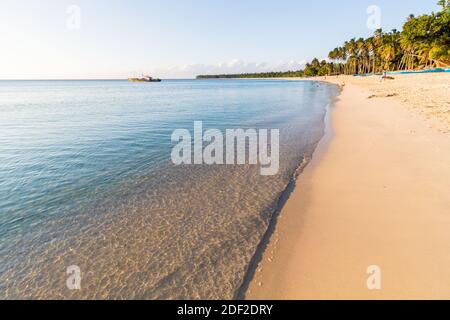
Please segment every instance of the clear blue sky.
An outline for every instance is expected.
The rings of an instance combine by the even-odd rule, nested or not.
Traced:
[[[367,36],[372,32],[367,26],[368,15],[366,11],[371,4],[381,8],[381,24],[384,29],[400,28],[408,15],[426,13],[437,10],[436,0],[310,0],[127,0],[2,0],[0,4],[0,38],[1,44],[0,79],[53,78],[114,78],[146,73],[164,77],[193,77],[196,73],[211,72],[262,71],[270,69],[284,69],[295,68],[313,57],[325,58],[330,50],[349,38]],[[71,5],[77,5],[80,9],[79,21],[75,11],[66,12]]]

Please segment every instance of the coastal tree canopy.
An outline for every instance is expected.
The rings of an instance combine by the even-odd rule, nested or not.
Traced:
[[[320,61],[316,58],[306,64],[303,70],[283,72],[276,72],[212,75],[199,75],[197,79],[224,78],[264,78],[287,77],[307,77],[344,74],[358,74],[379,73],[384,71],[407,70],[414,70],[438,67],[450,67],[450,0],[441,0],[437,2],[442,8],[440,12],[416,16],[410,15],[404,24],[402,32],[394,29],[387,33],[381,29],[376,30],[372,36],[366,39],[362,38],[352,38],[329,52],[328,57],[329,61]]]

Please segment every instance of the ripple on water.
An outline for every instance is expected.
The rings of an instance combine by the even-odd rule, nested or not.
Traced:
[[[175,167],[158,157],[158,169],[146,166],[144,154],[126,164],[137,168],[133,175],[121,174],[118,180],[110,179],[106,169],[102,178],[108,188],[98,187],[86,167],[82,178],[74,185],[71,178],[66,186],[66,198],[31,198],[28,206],[45,203],[45,210],[37,215],[37,219],[13,220],[7,221],[18,228],[8,228],[5,223],[1,227],[5,230],[0,247],[0,298],[99,299],[233,299],[241,285],[249,265],[278,205],[278,200],[290,181],[295,170],[304,159],[309,159],[322,134],[325,105],[333,94],[327,91],[328,96],[315,97],[316,92],[308,99],[317,108],[306,117],[287,119],[274,114],[271,122],[281,129],[281,161],[279,175],[266,177],[259,174],[259,168],[255,166],[183,166]],[[71,265],[79,266],[82,273],[81,291],[71,291],[66,288],[66,268]],[[115,149],[108,144],[98,152],[100,158],[112,157]],[[72,162],[83,169],[85,163],[78,158]],[[51,161],[58,167],[61,161],[57,157]],[[141,141],[135,141],[135,148],[142,148]],[[86,156],[86,162],[96,160]],[[74,201],[67,201],[67,194]],[[77,201],[87,198],[91,201]],[[125,139],[136,139],[131,136]]]

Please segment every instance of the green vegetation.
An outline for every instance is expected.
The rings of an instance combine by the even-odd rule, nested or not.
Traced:
[[[221,79],[244,78],[269,78],[292,77],[302,77],[303,75],[303,71],[299,71],[277,72],[254,73],[232,74],[209,75],[201,75],[197,76],[197,79]]]
[[[421,15],[417,17],[410,15],[405,23],[401,32],[394,30],[390,32],[385,32],[381,29],[376,30],[373,36],[366,39],[362,38],[348,40],[340,47],[334,49],[328,54],[329,61],[320,61],[316,58],[306,65],[304,69],[298,71],[219,75],[201,75],[196,78],[201,79],[228,78],[258,78],[293,77],[305,77],[347,74],[358,74],[379,73],[383,71],[412,70],[450,66],[450,0],[441,0],[437,3],[442,7],[441,12]]]

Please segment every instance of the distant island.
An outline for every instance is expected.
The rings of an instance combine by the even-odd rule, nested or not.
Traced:
[[[292,77],[302,77],[303,75],[303,71],[301,70],[299,71],[276,72],[254,73],[231,74],[209,75],[200,75],[195,78],[199,79],[218,79],[245,78],[269,78]]]
[[[151,77],[147,75],[145,76],[140,77],[142,78],[129,78],[128,81],[131,82],[161,82],[161,79],[156,79]]]
[[[257,78],[279,78],[302,77],[361,74],[375,74],[387,71],[421,70],[435,68],[444,68],[450,66],[450,0],[441,0],[437,2],[443,9],[437,13],[425,14],[417,17],[410,15],[405,23],[401,32],[394,29],[390,32],[385,32],[381,29],[376,30],[373,36],[366,39],[362,38],[346,41],[343,45],[332,50],[328,55],[328,61],[315,58],[311,62],[306,64],[303,70],[282,72],[246,73],[238,74],[198,75],[197,79]]]

